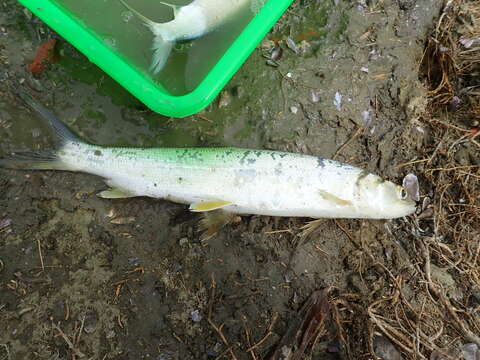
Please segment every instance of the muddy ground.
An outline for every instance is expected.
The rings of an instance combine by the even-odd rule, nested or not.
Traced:
[[[376,355],[386,359],[421,358],[398,344],[376,312],[377,299],[388,299],[400,280],[403,295],[419,306],[428,299],[416,256],[423,248],[416,241],[412,218],[389,221],[321,220],[308,236],[299,236],[306,219],[245,216],[240,223],[227,226],[206,243],[199,240],[198,215],[189,213],[185,206],[147,198],[104,200],[95,195],[106,187],[101,179],[85,174],[0,170],[0,359],[268,359],[273,355],[286,331],[297,323],[302,305],[317,289],[335,286],[337,330],[330,330],[302,359],[369,359]],[[334,158],[360,166],[400,184],[406,173],[418,171],[422,197],[435,190],[422,169],[404,165],[436,150],[428,131],[419,126],[427,105],[427,89],[419,73],[426,40],[439,17],[443,4],[436,0],[333,1],[327,0],[296,1],[211,106],[199,115],[174,120],[152,113],[62,39],[57,46],[59,60],[47,72],[34,76],[26,70],[39,44],[57,35],[13,0],[0,1],[0,155],[13,150],[40,149],[53,145],[48,129],[11,94],[10,88],[22,85],[53,110],[80,135],[92,143],[107,145],[158,146],[224,145],[287,150]],[[474,306],[471,288],[461,287],[452,276],[450,264],[437,262],[432,274],[459,310]],[[459,348],[466,335],[453,327],[456,343],[441,339],[430,349],[419,342],[419,354],[446,353]],[[264,54],[271,40],[282,40],[283,54],[278,67],[267,66]],[[294,40],[300,50],[298,55],[286,46],[286,36]],[[465,148],[468,166],[478,154],[471,148]],[[414,311],[405,310],[408,318],[415,319]]]

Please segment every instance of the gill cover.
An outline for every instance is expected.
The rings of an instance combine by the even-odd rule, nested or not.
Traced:
[[[371,218],[384,219],[388,219],[410,215],[415,211],[415,202],[410,199],[404,189],[400,186],[385,180],[376,175],[364,172],[359,175],[356,183],[357,191],[357,199],[359,207],[361,207],[365,213],[369,213]]]

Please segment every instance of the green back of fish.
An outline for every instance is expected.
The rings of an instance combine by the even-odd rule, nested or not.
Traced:
[[[119,156],[125,159],[141,161],[143,159],[150,161],[159,161],[166,164],[190,166],[214,166],[218,168],[227,167],[255,167],[259,166],[264,167],[275,167],[280,162],[288,162],[297,159],[316,159],[312,156],[275,151],[265,150],[255,150],[236,148],[222,148],[154,148],[148,149],[126,148],[103,148],[108,151],[111,151],[113,156]]]

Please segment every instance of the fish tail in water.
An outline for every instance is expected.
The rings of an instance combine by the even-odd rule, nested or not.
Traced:
[[[154,38],[152,48],[154,52],[152,62],[150,69],[154,74],[158,73],[162,70],[166,63],[169,56],[174,45],[173,41],[166,40],[162,34],[162,23],[157,23],[148,18],[134,9],[123,0],[119,0],[126,8],[135,14],[138,18],[142,20],[147,27],[151,30],[154,35]],[[161,2],[162,4],[170,6],[174,8],[174,15],[178,11],[178,7],[176,6]]]
[[[34,100],[31,96],[24,92],[20,92],[16,94],[31,108],[46,120],[55,133],[57,146],[59,150],[46,150],[19,152],[14,152],[3,158],[0,158],[0,167],[4,168],[19,169],[44,169],[69,170],[71,167],[60,159],[59,152],[67,143],[82,143],[54,114]]]
[[[155,74],[159,73],[163,69],[170,54],[174,44],[173,42],[164,40],[161,34],[157,34],[154,30],[155,36],[152,47],[154,53],[150,70]]]

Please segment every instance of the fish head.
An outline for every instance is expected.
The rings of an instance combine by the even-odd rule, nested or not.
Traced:
[[[391,219],[406,216],[412,214],[416,208],[416,203],[408,195],[407,191],[401,186],[385,180],[375,174],[360,174],[357,182],[357,186],[359,205],[368,213],[370,218],[385,219]]]

